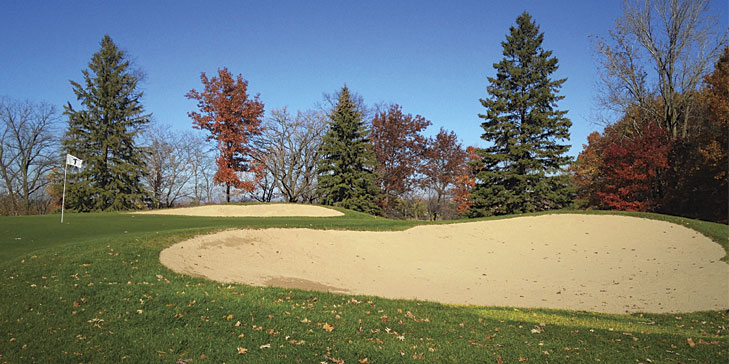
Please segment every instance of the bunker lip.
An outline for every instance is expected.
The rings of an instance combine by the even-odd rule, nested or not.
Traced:
[[[612,313],[653,312],[687,312],[729,309],[729,265],[719,260],[725,254],[722,247],[694,230],[666,222],[625,216],[558,214],[456,224],[419,226],[405,231],[385,232],[297,229],[232,230],[201,236],[175,244],[162,251],[160,257],[162,264],[177,272],[229,283],[234,282],[257,286],[271,286],[400,299],[415,299],[453,304],[550,308]]]
[[[344,216],[341,212],[321,206],[284,203],[277,203],[275,204],[239,205],[206,205],[202,206],[145,211],[133,212],[135,214],[170,215],[187,216],[226,217],[327,217]]]

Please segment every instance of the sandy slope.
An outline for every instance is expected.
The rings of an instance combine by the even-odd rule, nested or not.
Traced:
[[[719,260],[725,253],[720,246],[693,230],[665,222],[630,217],[564,214],[434,226],[419,226],[403,232],[366,232],[293,229],[234,230],[199,237],[176,244],[162,251],[160,258],[163,264],[175,271],[220,281],[371,295],[393,298],[414,298],[446,303],[561,308],[614,313],[635,312],[679,312],[729,309],[729,265]]]
[[[341,212],[331,209],[319,206],[296,204],[277,204],[243,205],[209,205],[194,207],[180,208],[135,212],[137,214],[181,215],[188,216],[231,217],[330,217],[344,215]]]

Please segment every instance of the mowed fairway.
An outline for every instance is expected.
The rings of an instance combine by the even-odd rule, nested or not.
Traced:
[[[670,314],[639,314],[621,315],[562,310],[446,305],[431,302],[386,299],[350,293],[341,294],[215,282],[170,271],[159,262],[161,250],[202,234],[228,229],[291,228],[351,230],[405,230],[417,223],[394,221],[344,211],[344,216],[321,218],[228,218],[110,214],[69,214],[64,225],[58,224],[58,216],[0,217],[0,334],[0,362],[17,363],[40,362],[141,362],[194,363],[247,362],[358,363],[425,362],[492,363],[547,362],[561,363],[692,362],[725,362],[727,358],[729,320],[725,311]],[[644,215],[693,227],[726,247],[727,226],[656,215]],[[418,251],[401,259],[416,261]],[[697,286],[706,276],[696,275]]]

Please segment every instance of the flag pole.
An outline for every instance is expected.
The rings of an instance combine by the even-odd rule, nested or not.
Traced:
[[[62,225],[63,223],[64,209],[65,201],[65,197],[66,181],[66,177],[67,163],[64,163],[64,182],[63,189],[62,204],[61,223]]]

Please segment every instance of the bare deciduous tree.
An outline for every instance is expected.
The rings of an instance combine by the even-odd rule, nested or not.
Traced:
[[[687,132],[691,105],[697,89],[703,77],[716,60],[727,41],[727,30],[717,32],[716,20],[707,14],[709,0],[630,0],[623,3],[623,15],[616,22],[615,29],[610,31],[611,42],[600,38],[595,45],[600,56],[602,85],[600,101],[609,110],[624,113],[630,105],[638,105],[662,122],[663,126],[676,138],[679,134],[685,136]]]
[[[52,168],[59,164],[58,151],[58,141],[54,134],[58,116],[54,107],[45,103],[17,102],[3,97],[0,101],[0,176],[3,182],[2,189],[12,208],[9,212],[16,215],[33,213],[33,205],[34,199],[48,204],[48,199],[37,195],[45,193],[44,187],[50,183],[48,175]],[[40,210],[46,210],[41,205]]]
[[[170,131],[169,127],[154,125],[145,131],[145,143],[149,149],[145,182],[153,197],[152,208],[172,207],[184,203],[191,203],[196,205],[213,201],[216,190],[216,185],[213,181],[216,167],[213,145],[202,135],[193,131],[181,132]]]
[[[147,171],[144,177],[152,193],[153,199],[153,208],[172,207],[181,199],[189,196],[187,187],[193,173],[190,167],[190,161],[185,152],[187,142],[179,135],[169,131],[169,127],[153,126],[147,130],[146,135],[149,151],[147,162]]]
[[[190,182],[192,191],[191,195],[193,204],[209,203],[213,201],[216,190],[216,184],[212,181],[216,170],[216,165],[214,153],[214,146],[203,136],[197,133],[191,131],[183,134],[181,138],[184,157],[191,174]]]
[[[322,136],[326,130],[326,118],[323,113],[314,111],[298,112],[295,118],[287,112],[286,108],[273,110],[270,117],[264,123],[264,131],[257,143],[260,154],[260,159],[271,176],[265,176],[266,180],[261,179],[259,189],[270,199],[272,192],[270,182],[274,184],[286,202],[311,202],[314,198],[314,192],[316,180],[316,165],[318,158],[318,151]]]

